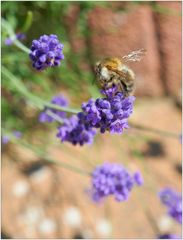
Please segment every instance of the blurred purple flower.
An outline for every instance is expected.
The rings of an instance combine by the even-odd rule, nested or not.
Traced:
[[[85,143],[90,144],[93,142],[93,138],[97,132],[88,126],[77,117],[77,115],[74,115],[68,119],[66,119],[64,120],[64,124],[58,128],[58,132],[57,137],[61,139],[62,142],[67,141],[67,142],[71,142],[73,145],[77,145],[77,144],[81,145],[81,146],[85,144]]]
[[[128,198],[130,193],[136,182],[133,175],[130,174],[127,169],[125,169],[122,165],[113,163],[104,163],[103,165],[96,167],[92,174],[92,187],[91,191],[92,199],[96,202],[97,202],[111,195],[114,195],[115,200],[118,201],[126,201]],[[140,173],[138,173],[139,177]]]
[[[19,131],[13,131],[13,135],[17,138],[20,138],[22,135],[23,134]]]
[[[157,239],[181,239],[181,237],[179,237],[173,234],[170,234],[166,233],[168,234],[163,234],[158,236]]]
[[[144,181],[143,182],[143,178],[140,172],[138,171],[139,172],[135,172],[134,175],[134,179],[135,183],[139,186],[143,185]]]
[[[10,38],[10,37],[5,39],[5,43],[4,41],[5,45],[9,45],[8,46],[13,44],[16,39],[20,40],[24,40],[26,36],[24,33],[17,33],[14,38]]]
[[[9,142],[10,138],[8,136],[4,135],[2,137],[2,144],[7,144]]]
[[[57,120],[55,119],[51,116],[46,113],[47,111],[48,110],[55,114],[62,119],[66,117],[66,113],[62,111],[54,109],[53,109],[46,107],[43,112],[40,113],[39,117],[39,121],[42,122],[48,122],[50,123]],[[66,98],[61,95],[57,95],[59,96],[54,96],[51,101],[51,103],[55,104],[59,106],[64,107],[68,106],[68,102]]]
[[[181,145],[183,141],[182,142],[183,137],[182,139],[182,135],[181,133],[179,138]]]
[[[2,144],[6,144],[11,140],[9,136],[5,135],[2,135]],[[21,137],[22,135],[23,134],[19,131],[13,131],[13,134],[17,139]]]
[[[168,209],[168,214],[175,220],[179,223],[181,224],[182,222],[182,198],[181,194],[180,194],[176,192],[170,188],[166,188],[161,191],[160,190],[159,196],[162,202]]]
[[[31,48],[30,58],[32,62],[32,66],[36,69],[39,70],[43,70],[49,67],[52,67],[60,65],[61,60],[63,60],[64,59],[63,48],[64,47],[62,43],[60,43],[57,36],[52,34],[50,35],[45,35],[41,36],[38,40],[33,40]]]

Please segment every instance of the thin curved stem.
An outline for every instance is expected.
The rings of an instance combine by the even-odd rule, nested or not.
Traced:
[[[58,122],[62,124],[64,123],[63,119],[62,119],[56,114],[51,111],[52,110],[47,109],[45,113],[53,118]]]
[[[90,173],[83,170],[77,167],[69,165],[68,163],[63,162],[55,160],[49,157],[48,153],[39,148],[27,143],[22,140],[18,139],[12,134],[8,132],[4,129],[2,129],[3,134],[4,134],[10,138],[12,142],[24,147],[30,150],[36,154],[38,156],[42,158],[49,163],[57,165],[69,170],[73,172],[75,172],[89,177],[91,175]]]
[[[180,138],[180,134],[169,132],[162,130],[156,129],[149,127],[144,126],[139,124],[134,123],[130,121],[129,124],[131,127],[138,130],[150,132],[156,134],[167,137]]]
[[[25,52],[29,54],[30,53],[30,49],[28,48],[19,41],[17,40],[16,35],[13,30],[11,26],[6,20],[2,18],[1,21],[2,27],[6,30],[9,35],[10,39],[13,41],[14,45],[15,45],[19,48]]]
[[[16,77],[6,68],[3,65],[2,68],[2,73],[10,80],[12,84],[16,89],[18,91],[23,95],[29,99],[35,106],[42,110],[43,109],[46,107],[47,107],[58,110],[65,112],[71,113],[75,113],[75,114],[79,112],[79,110],[65,107],[62,107],[55,104],[50,103],[34,95],[28,91],[28,90],[22,82]]]

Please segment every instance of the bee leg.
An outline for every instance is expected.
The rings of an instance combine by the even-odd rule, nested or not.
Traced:
[[[134,83],[133,82],[126,84],[125,83],[121,81],[121,83],[123,87],[124,92],[123,92],[126,98],[128,96],[133,92],[134,88]]]
[[[122,81],[119,81],[120,85],[121,91],[124,95],[125,97],[129,96],[128,88],[126,84]]]
[[[126,87],[128,94],[129,92],[129,95],[133,93],[134,87],[134,82],[132,81],[128,83],[127,88]]]
[[[124,86],[122,82],[120,81],[118,81],[118,90],[122,92],[124,92],[125,88],[124,90]]]
[[[111,76],[110,78],[106,83],[106,87],[107,89],[111,88],[114,84],[113,85],[114,77],[115,76]]]

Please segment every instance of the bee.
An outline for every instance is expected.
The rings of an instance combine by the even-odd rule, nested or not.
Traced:
[[[119,58],[116,57],[106,58],[101,61],[96,63],[95,68],[95,72],[99,83],[103,89],[107,89],[116,86],[118,91],[122,92],[124,95],[126,97],[133,93],[134,89],[134,85],[135,75],[133,71],[127,66],[124,64],[127,62],[137,62],[141,60],[144,55],[145,55],[146,51],[145,49],[138,49],[140,50],[130,52],[129,54]]]

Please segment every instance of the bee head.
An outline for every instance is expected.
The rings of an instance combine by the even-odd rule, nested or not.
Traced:
[[[96,73],[100,72],[100,62],[99,61],[97,62],[96,63],[94,67],[95,74]]]

